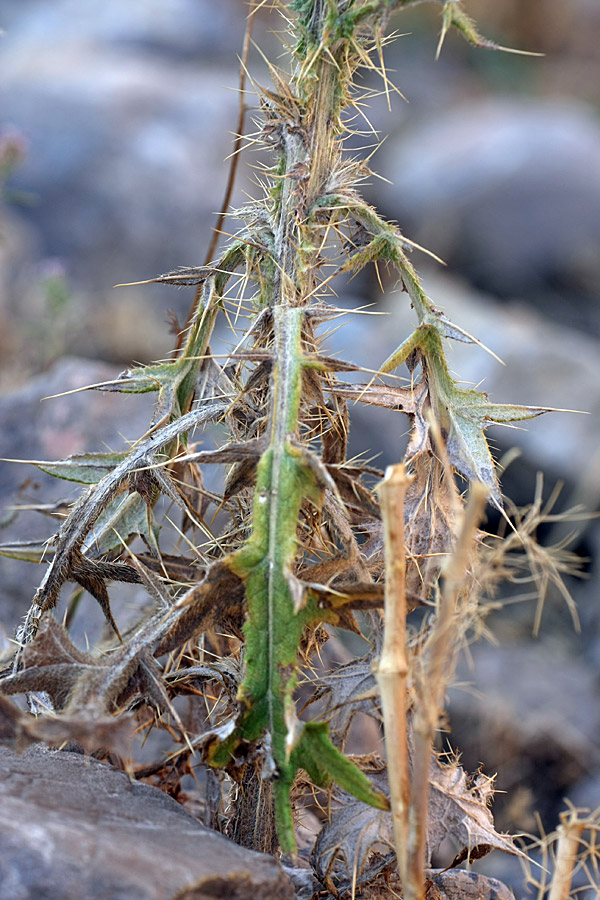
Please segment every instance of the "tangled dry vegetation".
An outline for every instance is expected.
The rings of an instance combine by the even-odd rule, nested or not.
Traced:
[[[469,863],[495,849],[527,858],[513,838],[495,831],[492,815],[493,777],[464,771],[457,757],[442,756],[436,739],[444,723],[444,698],[460,648],[483,632],[485,615],[501,582],[529,574],[541,596],[577,563],[564,545],[543,549],[534,541],[538,523],[551,514],[538,496],[529,510],[504,513],[509,524],[503,537],[487,535],[481,527],[486,501],[505,511],[485,428],[539,415],[544,409],[495,404],[479,391],[464,389],[451,377],[445,357],[446,341],[478,342],[431,304],[409,259],[413,243],[362,199],[359,184],[371,174],[367,162],[344,152],[344,139],[360,131],[369,91],[356,86],[355,75],[362,66],[379,74],[385,92],[396,90],[386,75],[382,52],[389,15],[416,0],[299,0],[271,4],[285,20],[290,71],[269,65],[273,86],[259,88],[261,114],[250,140],[272,154],[258,180],[262,196],[234,212],[239,228],[222,254],[205,266],[169,272],[153,281],[196,289],[192,312],[172,361],[133,368],[95,390],[156,393],[155,413],[146,434],[124,451],[95,453],[35,464],[52,475],[87,486],[45,545],[4,545],[1,552],[47,566],[17,639],[17,650],[0,681],[1,734],[22,746],[41,739],[56,747],[70,741],[178,797],[186,774],[205,772],[204,821],[247,847],[282,856],[300,896],[436,898],[510,896],[504,885],[469,871]],[[415,315],[415,329],[375,374],[327,354],[326,330],[348,311],[336,307],[328,285],[371,264],[391,269]],[[355,401],[385,407],[402,424],[408,416],[412,435],[403,461],[384,473],[348,455],[349,409]],[[61,594],[71,590],[70,610],[85,590],[100,604],[110,629],[97,647],[83,652],[53,615]],[[598,824],[574,815],[560,826],[572,842],[557,860],[555,880],[531,875],[541,896],[568,897],[574,835]],[[139,621],[121,634],[111,610],[110,582],[142,584],[149,598]],[[370,716],[385,733],[386,753],[351,758],[344,750],[356,716]],[[327,644],[334,628],[363,634],[371,645],[365,656],[328,669]],[[472,44],[490,48],[456,0],[444,0],[442,37],[454,27]],[[172,751],[152,765],[135,762],[141,738],[154,729],[168,734]],[[235,339],[222,355],[210,352],[215,322],[228,316]],[[445,869],[433,868],[442,844],[454,847]],[[7,697],[26,693],[28,713]],[[408,378],[393,374],[405,364]]]

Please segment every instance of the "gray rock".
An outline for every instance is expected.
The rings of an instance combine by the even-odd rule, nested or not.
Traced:
[[[0,795],[3,813],[0,825],[0,878],[2,900],[176,900],[252,900],[259,895],[263,900],[291,900],[296,896],[288,879],[274,858],[248,851],[201,825],[169,796],[148,785],[131,782],[125,774],[97,761],[74,753],[53,751],[35,745],[20,757],[0,747]]]
[[[21,4],[7,3],[3,49],[0,135],[7,126],[21,135],[27,149],[25,161],[10,178],[9,188],[29,194],[29,203],[14,206],[15,214],[34,234],[40,259],[58,261],[77,300],[68,322],[67,344],[75,334],[80,353],[102,358],[147,359],[167,353],[171,343],[158,337],[169,307],[185,318],[192,295],[154,286],[113,293],[113,284],[142,280],[179,266],[202,264],[223,197],[237,116],[238,62],[247,11],[241,0],[171,0],[158,4],[144,0],[89,2],[83,14],[76,0],[59,0],[51,4],[30,0]],[[2,298],[0,314],[24,323],[40,320],[40,299],[32,286],[41,277],[35,266],[28,266]],[[131,325],[132,307],[136,312],[137,338]],[[239,189],[249,185],[240,178]]]
[[[495,647],[479,643],[473,647],[471,665],[462,661],[457,674],[457,687],[451,690],[449,710],[452,727],[452,744],[465,751],[465,765],[472,766],[484,759],[486,772],[498,772],[496,801],[497,821],[499,829],[527,827],[532,811],[539,812],[546,828],[553,828],[566,793],[570,794],[581,779],[600,768],[600,693],[596,671],[583,661],[568,654],[559,634],[536,644],[521,641]],[[524,808],[520,809],[518,791],[527,791]],[[510,633],[510,622],[504,621],[504,633]],[[515,823],[513,816],[522,819]]]
[[[19,212],[39,231],[43,255],[62,258],[75,284],[107,290],[116,282],[141,280],[178,265],[198,264],[216,211],[220,205],[228,169],[224,161],[231,148],[231,132],[236,119],[237,98],[227,87],[236,85],[236,70],[213,67],[199,71],[180,63],[77,41],[47,45],[36,54],[36,66],[31,68],[29,52],[18,46],[8,49],[3,64],[2,104],[4,117],[23,134],[29,147],[26,160],[10,183],[35,195],[35,203]]]
[[[34,52],[47,47],[48,43],[70,42],[74,40],[126,47],[133,45],[179,58],[190,56],[214,57],[230,44],[241,39],[244,27],[244,18],[241,4],[235,0],[221,0],[217,5],[207,0],[165,0],[159,4],[150,5],[144,0],[131,0],[126,4],[113,0],[88,0],[84,13],[76,0],[57,0],[50,5],[42,0],[30,0],[23,2],[7,1],[3,8],[5,28],[9,42],[16,41]]]
[[[600,238],[600,127],[594,112],[583,104],[554,102],[485,100],[450,109],[413,126],[385,144],[378,162],[379,171],[393,181],[393,186],[373,184],[373,193],[380,208],[403,224],[409,236],[435,251],[454,267],[459,267],[478,286],[495,295],[525,297],[543,306],[554,317],[600,331],[600,310],[596,289],[600,275],[595,249]]]

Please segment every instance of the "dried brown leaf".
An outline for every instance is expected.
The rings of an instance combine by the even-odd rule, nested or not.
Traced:
[[[407,599],[411,608],[428,601],[446,557],[451,551],[455,538],[454,527],[455,517],[452,493],[453,486],[449,486],[440,463],[432,454],[424,453],[416,457],[411,468],[414,476],[407,489],[405,499],[405,537],[407,557],[406,583]]]
[[[380,651],[375,649],[365,657],[353,660],[318,678],[318,688],[310,702],[325,700],[319,716],[329,723],[329,734],[334,743],[343,748],[350,726],[355,715],[360,712],[367,714],[377,721],[382,721],[378,700],[379,694],[372,666]]]
[[[489,805],[493,794],[493,781],[480,774],[468,776],[456,761],[444,765],[434,756],[431,765],[427,842],[429,856],[435,852],[445,838],[449,838],[466,853],[462,858],[473,858],[495,849],[525,857],[515,845],[511,836],[496,833]],[[339,802],[332,813],[330,821],[319,834],[313,853],[313,862],[318,876],[324,881],[331,876],[337,860],[344,860],[345,871],[337,867],[337,879],[341,885],[351,883],[353,872],[357,873],[356,885],[362,884],[361,873],[365,870],[371,850],[381,843],[393,849],[394,839],[390,813],[369,807],[339,790],[336,795]],[[361,765],[377,789],[389,796],[387,773],[384,762],[372,756],[355,761]]]
[[[177,601],[170,615],[170,626],[162,637],[156,650],[156,657],[175,649],[199,632],[220,628],[232,628],[239,633],[243,623],[244,591],[243,583],[225,564],[218,562],[208,569],[203,581],[189,590]]]
[[[426,900],[514,900],[514,894],[508,887],[497,879],[468,870],[458,869],[442,870],[427,870]]]

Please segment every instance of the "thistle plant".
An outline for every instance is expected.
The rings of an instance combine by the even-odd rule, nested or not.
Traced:
[[[46,571],[22,625],[12,669],[0,679],[2,694],[28,692],[34,718],[0,696],[4,715],[19,742],[76,740],[90,751],[106,750],[137,777],[181,778],[200,757],[219,796],[207,802],[207,821],[256,849],[296,854],[294,807],[306,782],[346,799],[316,839],[311,862],[320,883],[339,893],[378,877],[391,861],[373,862],[372,845],[380,841],[397,851],[403,897],[423,897],[432,854],[447,832],[461,845],[456,861],[470,860],[494,847],[517,853],[511,838],[496,833],[489,808],[493,781],[481,775],[467,777],[456,760],[440,761],[433,748],[457,649],[481,615],[477,586],[488,554],[479,525],[485,500],[502,510],[502,496],[484,430],[490,425],[535,417],[546,409],[499,404],[453,380],[446,359],[446,341],[478,342],[430,302],[408,257],[415,245],[362,198],[359,185],[371,174],[367,162],[344,151],[361,95],[354,78],[361,66],[375,71],[391,91],[383,60],[389,17],[419,0],[297,0],[272,4],[286,20],[289,33],[289,72],[269,64],[272,86],[261,88],[257,141],[271,154],[260,181],[261,196],[233,213],[240,227],[222,253],[206,265],[175,270],[150,281],[196,289],[193,310],[173,360],[135,367],[94,390],[156,394],[155,412],[146,434],[122,453],[94,453],[34,464],[54,476],[88,485],[47,545],[5,545],[2,553],[46,563]],[[362,367],[327,355],[321,327],[347,313],[331,302],[330,281],[353,275],[373,262],[393,272],[416,317],[413,334],[398,337],[398,349],[361,383],[342,380]],[[349,401],[377,405],[409,416],[412,433],[401,469],[392,470],[377,495],[378,470],[348,457]],[[67,582],[93,595],[103,611],[113,636],[93,651],[81,652],[51,615]],[[349,727],[357,711],[380,717],[373,671],[383,643],[379,671],[389,768],[381,761],[349,758],[343,751]],[[368,634],[373,651],[331,674],[317,675],[314,663],[333,626]],[[108,582],[142,583],[156,608],[122,635],[111,608]],[[176,746],[168,761],[137,768],[131,758],[131,731],[153,725],[169,730]],[[443,0],[440,50],[446,33],[454,27],[473,45],[489,48],[457,0]],[[249,324],[223,358],[210,350],[217,319],[232,310]],[[158,501],[161,496],[182,513],[178,539],[170,551],[164,548]],[[310,682],[322,708],[314,721],[298,711],[297,687]],[[216,423],[227,436],[214,450],[199,447],[199,433]],[[430,607],[418,632],[406,636],[406,616],[417,607]],[[206,488],[202,473],[212,466],[226,467],[220,491]],[[389,375],[405,363],[411,376],[407,387]],[[473,481],[473,501],[467,507],[458,487]],[[173,701],[183,693],[191,699],[189,716]],[[496,572],[511,570],[496,548]],[[441,893],[453,872],[435,882]]]

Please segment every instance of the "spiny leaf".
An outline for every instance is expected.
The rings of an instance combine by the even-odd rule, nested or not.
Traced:
[[[83,546],[84,551],[94,545],[99,546],[107,532],[102,522],[85,544],[86,539],[101,517],[106,514],[115,541],[125,539],[132,533],[128,528],[138,529],[143,505],[145,514],[146,506],[138,495],[132,495],[108,511],[110,504],[121,491],[128,478],[138,469],[153,463],[158,450],[179,436],[189,431],[199,424],[211,420],[220,415],[223,409],[223,404],[213,404],[200,407],[157,431],[130,451],[124,460],[82,495],[61,527],[56,538],[56,552],[36,593],[33,605],[36,614],[25,624],[22,637],[29,640],[29,632],[40,613],[56,605],[61,586],[69,578],[72,552]],[[117,538],[114,529],[116,525],[121,529]],[[130,517],[133,512],[133,523]]]
[[[96,483],[109,473],[127,457],[126,451],[118,453],[102,453],[74,454],[61,461],[55,462],[35,462],[34,464],[43,471],[53,476],[66,480],[74,481],[86,484],[92,484]]]
[[[50,545],[51,541],[46,540],[44,541],[26,541],[0,544],[0,556],[6,557],[28,562],[39,563],[51,552]]]
[[[316,691],[310,702],[320,701],[324,698],[325,702],[320,715],[329,725],[329,732],[334,743],[343,748],[354,716],[361,711],[380,722],[381,716],[377,703],[378,693],[376,681],[372,669],[373,664],[380,651],[374,650],[367,656],[353,660],[318,678]]]
[[[143,534],[150,538],[150,526],[148,518],[148,506],[146,500],[136,492],[117,497],[108,504],[105,509],[98,517],[81,545],[83,552],[95,555],[102,555],[122,546],[124,541],[134,534]]]
[[[434,755],[431,759],[427,843],[429,857],[437,850],[443,840],[449,838],[466,853],[463,859],[496,849],[522,857],[526,857],[515,845],[511,837],[496,832],[489,803],[493,794],[493,781],[480,774],[468,777],[456,761],[444,766]],[[338,791],[338,803],[333,810],[330,823],[325,826],[320,833],[313,852],[313,861],[317,873],[324,881],[332,870],[336,859],[343,858],[347,875],[341,877],[340,888],[352,880],[352,873],[357,873],[356,884],[360,886],[370,850],[380,842],[393,848],[394,844],[391,816],[388,812],[366,805]],[[374,757],[367,757],[362,764],[371,781],[382,794],[388,795],[387,771],[383,762]]]
[[[543,54],[526,51],[522,51],[498,45],[492,41],[483,37],[479,32],[474,22],[463,9],[461,0],[443,0],[443,20],[442,29],[436,53],[436,59],[439,58],[443,45],[445,37],[450,28],[455,27],[469,43],[477,47],[522,55],[535,56],[543,56]]]
[[[381,810],[389,810],[389,800],[383,792],[375,789],[364,773],[347,757],[334,746],[329,737],[327,723],[312,723],[304,724],[300,738],[291,755],[296,765],[305,769],[315,783],[321,786],[327,786],[333,781],[359,801]]]
[[[504,423],[536,417],[551,410],[544,408],[504,405],[489,403],[485,394],[473,391],[466,391],[455,387],[444,395],[444,399],[451,428],[447,439],[446,446],[449,461],[463,477],[470,481],[481,481],[489,490],[491,499],[498,508],[502,508],[502,500],[494,463],[484,432],[486,428],[495,423]]]
[[[421,325],[386,361],[381,368],[381,372],[388,372],[410,358],[413,368],[419,358],[413,355],[418,351],[422,354],[423,365],[423,380],[429,386],[429,396],[442,430],[446,435],[446,448],[450,462],[463,477],[471,481],[479,480],[488,488],[491,500],[498,508],[502,508],[502,500],[493,460],[484,433],[485,429],[495,423],[505,423],[531,418],[552,410],[548,408],[489,403],[486,393],[459,388],[449,373],[444,354],[438,323],[434,317],[429,324]]]
[[[459,853],[460,860],[472,857],[477,848],[485,847],[487,853],[494,848],[524,858],[528,858],[515,845],[512,837],[496,832],[491,811],[489,807],[494,793],[493,780],[480,773],[468,777],[463,768],[455,761],[443,765],[435,755],[431,760],[429,813],[428,818],[428,836],[429,854],[434,853],[446,837],[451,837],[466,853],[466,857]]]

